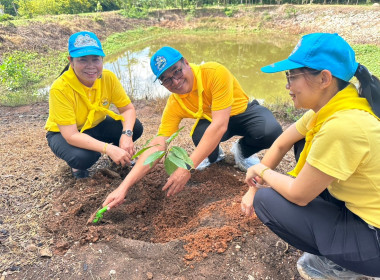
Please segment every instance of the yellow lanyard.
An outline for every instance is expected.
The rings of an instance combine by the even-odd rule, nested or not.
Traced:
[[[305,144],[304,148],[296,165],[294,169],[287,173],[295,177],[297,176],[303,167],[306,161],[307,156],[310,150],[312,145],[312,141],[314,137],[328,118],[338,111],[342,111],[346,110],[357,109],[365,111],[376,117],[379,121],[380,120],[373,112],[366,98],[359,97],[358,93],[354,85],[350,84],[346,88],[339,92],[324,106],[316,113],[312,117],[307,125],[308,131],[305,138]]]
[[[112,118],[116,120],[120,120],[124,121],[123,116],[117,114],[110,110],[99,105],[100,104],[101,90],[101,79],[97,79],[94,84],[95,85],[95,99],[94,104],[90,102],[86,94],[82,84],[78,79],[76,75],[71,66],[70,66],[68,71],[64,72],[62,77],[70,86],[73,90],[77,92],[82,99],[86,105],[89,111],[87,119],[80,132],[82,132],[87,129],[91,128],[94,120],[94,115],[96,111],[100,111],[105,113],[112,117]]]
[[[198,110],[196,113],[187,108],[179,94],[174,94],[175,99],[177,100],[182,109],[183,109],[189,114],[193,116],[196,120],[196,121],[191,130],[190,135],[192,136],[195,129],[199,121],[202,117],[206,119],[211,122],[212,120],[208,115],[204,114],[203,109],[203,88],[201,72],[200,66],[190,63],[190,65],[194,72],[197,81],[198,101]]]

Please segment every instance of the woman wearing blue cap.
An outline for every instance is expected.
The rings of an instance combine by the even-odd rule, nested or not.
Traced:
[[[380,102],[380,82],[375,76],[371,75],[365,67],[357,63],[353,49],[337,34],[315,33],[304,36],[287,59],[262,68],[262,72],[271,73],[287,70],[287,88],[296,108],[310,109],[303,117],[285,131],[273,144],[260,163],[247,170],[246,181],[250,187],[242,200],[242,211],[247,215],[251,215],[254,209],[259,219],[280,237],[290,244],[305,252],[297,264],[298,271],[306,279],[358,279],[364,275],[373,276],[380,276]],[[289,172],[294,178],[281,174],[273,170],[292,146],[304,139],[305,144],[294,171]],[[349,81],[354,75],[360,83],[359,91]]]
[[[141,136],[143,129],[142,125],[136,117],[135,108],[116,76],[110,71],[103,69],[103,61],[104,53],[100,41],[93,32],[82,31],[71,35],[68,42],[69,60],[69,67],[53,84],[50,90],[49,101],[49,116],[45,128],[48,132],[46,137],[50,148],[56,156],[66,161],[70,167],[75,178],[84,178],[89,176],[88,170],[98,159],[102,153],[108,155],[116,164],[131,165],[131,158],[135,152],[133,141]],[[120,114],[115,113],[109,109],[111,103],[116,106]]]

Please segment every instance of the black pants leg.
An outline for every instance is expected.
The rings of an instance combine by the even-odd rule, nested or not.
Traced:
[[[260,220],[281,238],[293,246],[301,250],[317,255],[323,255],[337,264],[352,271],[370,276],[380,276],[380,229],[371,228],[364,221],[347,209],[342,201],[337,200],[329,194],[326,190],[306,206],[302,207],[292,203],[287,200],[271,188],[258,189],[254,199],[254,205],[255,211]]]
[[[260,105],[255,100],[248,104],[246,111],[238,115],[230,117],[228,128],[221,140],[222,143],[234,136],[243,136],[239,141],[242,151],[244,157],[248,157],[257,152],[263,149],[269,148],[272,144],[282,132],[282,128],[273,115],[267,108]],[[205,131],[210,124],[210,122],[204,119],[201,119],[194,131],[192,138],[196,147],[198,145]],[[214,162],[217,159],[219,146],[209,155],[210,162]]]
[[[93,151],[76,147],[69,144],[67,142],[59,132],[48,132],[46,136],[48,141],[48,145],[56,156],[66,161],[71,168],[84,170],[90,168],[99,158],[101,154],[98,152]],[[118,146],[122,130],[122,126],[121,121],[117,121],[108,116],[107,116],[105,120],[93,128],[83,132],[98,140],[113,144]],[[137,140],[142,135],[143,127],[140,121],[137,118],[133,130],[133,141]]]

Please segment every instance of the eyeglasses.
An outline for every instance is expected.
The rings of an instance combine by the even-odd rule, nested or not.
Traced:
[[[161,80],[159,79],[160,84],[166,87],[170,87],[173,83],[173,79],[178,80],[182,78],[183,76],[183,69],[181,68],[179,68],[174,71],[172,76],[163,80]]]
[[[290,74],[290,72],[289,71],[285,71],[286,76],[289,87],[293,81],[294,81],[296,76],[298,76],[308,74],[320,73],[321,71],[304,72],[302,73],[294,74]]]

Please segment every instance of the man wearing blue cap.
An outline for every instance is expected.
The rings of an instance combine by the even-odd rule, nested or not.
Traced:
[[[104,53],[100,41],[94,33],[86,31],[81,31],[70,36],[68,44],[69,58],[69,64],[51,87],[49,97],[49,116],[45,128],[48,132],[46,136],[50,147],[56,156],[66,161],[71,168],[72,174],[75,178],[85,178],[89,176],[89,169],[98,159],[102,153],[108,155],[115,163],[128,166],[135,151],[133,142],[141,136],[143,129],[142,125],[136,117],[135,108],[116,76],[110,71],[103,69],[103,61]],[[116,106],[120,114],[115,113],[109,109],[111,102]]]
[[[296,108],[310,109],[296,123],[292,125],[280,136],[266,153],[261,162],[248,169],[246,179],[249,189],[242,199],[241,210],[247,215],[251,215],[254,210],[258,218],[274,232],[288,243],[305,252],[297,263],[297,268],[303,279],[372,279],[380,276],[380,104],[380,81],[362,65],[355,61],[355,52],[344,39],[337,34],[321,33],[313,33],[303,36],[288,58],[262,68],[263,72],[272,73],[286,70],[287,88]],[[303,140],[305,144],[296,166],[289,174],[295,178],[273,171],[294,144]],[[360,83],[359,90],[350,81],[354,75]]]
[[[163,47],[152,56],[150,64],[153,72],[160,83],[172,92],[167,102],[162,118],[157,137],[150,143],[155,147],[145,152],[140,158],[120,187],[108,196],[104,204],[113,207],[123,202],[129,188],[145,174],[149,171],[149,167],[142,164],[150,154],[159,149],[164,149],[166,144],[165,140],[178,130],[181,120],[185,118],[197,119],[191,131],[192,139],[196,147],[190,157],[198,170],[204,169],[209,165],[224,158],[224,154],[219,145],[220,141],[225,141],[236,135],[243,137],[232,147],[236,163],[244,172],[249,167],[259,162],[256,152],[269,147],[282,132],[282,128],[268,109],[258,104],[256,100],[249,103],[248,98],[237,80],[226,67],[216,62],[209,62],[198,66],[190,63],[177,50],[170,47]],[[172,174],[162,190],[168,190],[167,195],[171,196],[181,191],[190,178],[191,167],[187,169],[179,168]]]

